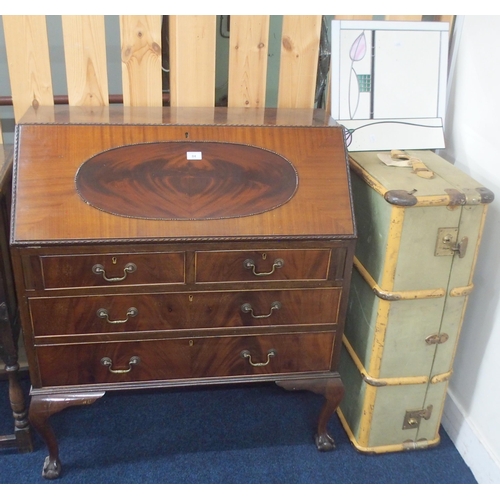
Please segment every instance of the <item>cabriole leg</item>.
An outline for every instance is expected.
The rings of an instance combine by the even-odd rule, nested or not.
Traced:
[[[339,375],[335,374],[328,378],[288,380],[276,382],[279,386],[287,390],[308,390],[317,394],[322,394],[326,399],[319,416],[317,432],[315,439],[316,446],[319,451],[329,451],[335,449],[335,443],[333,438],[328,434],[327,427],[329,421],[338,407],[344,395],[345,391],[344,386]]]
[[[59,457],[59,449],[56,436],[49,422],[50,416],[61,411],[70,406],[91,404],[104,395],[104,392],[90,392],[88,393],[65,394],[59,395],[54,394],[48,395],[33,395],[31,399],[29,414],[29,420],[33,428],[38,432],[45,443],[48,449],[49,454],[46,458],[43,467],[42,476],[47,479],[55,479],[60,477],[62,469]]]

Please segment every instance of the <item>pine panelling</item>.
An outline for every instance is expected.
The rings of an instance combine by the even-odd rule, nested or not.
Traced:
[[[161,16],[120,16],[121,54],[122,62],[123,100],[125,106],[162,106],[161,44]]]
[[[202,16],[170,16],[169,20],[170,46],[170,68],[171,106],[184,107],[212,107],[215,103],[215,63],[216,41],[216,16],[208,15]]]
[[[321,24],[322,15],[316,16],[283,16],[282,44],[278,96],[278,107],[289,108],[313,108],[314,104]]]
[[[336,20],[372,20],[374,16],[370,15],[335,15],[334,18]]]
[[[19,16],[2,16],[4,29],[7,57],[15,118],[17,122],[30,106],[53,105],[53,94],[47,33],[45,16]]]
[[[387,15],[386,17],[385,15],[385,20],[394,21],[421,21],[422,19],[422,15]]]
[[[63,34],[69,105],[77,106],[105,106],[109,104],[104,18],[103,16],[62,16]]]
[[[229,60],[228,107],[248,107],[257,108],[265,106],[268,53],[269,25],[269,16],[231,16]]]
[[[455,17],[454,15],[437,15],[439,16],[435,16],[436,20],[436,21],[447,22],[451,25],[450,26],[453,24]]]
[[[450,38],[453,31],[455,18],[457,16],[451,15],[439,15],[434,17],[436,21],[444,22],[448,22],[449,24],[449,28]]]

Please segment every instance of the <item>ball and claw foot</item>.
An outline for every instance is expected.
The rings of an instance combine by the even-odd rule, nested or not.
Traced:
[[[325,433],[326,434],[317,435],[315,436],[315,440],[316,446],[319,451],[329,451],[334,450],[336,446],[333,438],[327,434]]]
[[[60,476],[61,472],[61,464],[59,460],[50,460],[49,455],[45,459],[42,472],[42,476],[46,479],[56,479]]]

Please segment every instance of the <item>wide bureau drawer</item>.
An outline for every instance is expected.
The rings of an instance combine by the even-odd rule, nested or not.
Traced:
[[[31,314],[32,328],[35,337],[65,335],[155,331],[218,328],[230,328],[278,325],[314,325],[325,324],[332,325],[337,323],[341,288],[326,288],[221,292],[169,293],[60,297],[37,297],[28,299]]]
[[[46,255],[40,257],[40,262],[42,274],[42,287],[46,289],[55,289],[85,287],[151,284],[181,284],[185,282],[185,252],[149,252],[147,253],[124,253],[73,255]]]
[[[333,280],[343,276],[346,251],[344,247],[332,249],[283,249],[228,251],[196,251],[196,282],[203,283],[263,281],[270,280],[274,281],[303,280],[327,280],[332,270]]]
[[[243,376],[288,373],[326,371],[330,369],[334,337],[332,332],[315,333],[239,336],[123,342],[118,342],[36,347],[36,353],[42,386],[56,386],[197,378]]]

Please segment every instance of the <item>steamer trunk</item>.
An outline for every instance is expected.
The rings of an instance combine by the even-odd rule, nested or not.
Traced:
[[[378,453],[431,446],[439,443],[439,428],[449,379],[452,374],[453,362],[468,298],[473,291],[473,273],[488,205],[493,199],[493,193],[439,156],[429,151],[408,151],[409,155],[418,157],[435,175],[431,178],[419,177],[412,168],[386,166],[375,152],[350,153],[352,186],[359,241],[356,250],[340,369],[346,388],[346,395],[339,409],[339,416],[354,446],[360,451]]]

